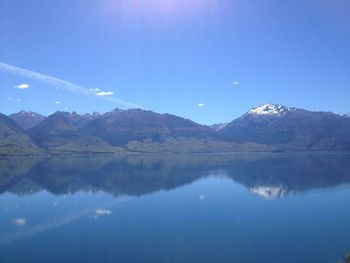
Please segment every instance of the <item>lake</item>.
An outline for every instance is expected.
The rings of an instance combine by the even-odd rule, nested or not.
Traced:
[[[204,155],[150,155],[63,157],[41,158],[22,158],[0,159],[0,262],[200,262],[261,262],[336,263],[350,248],[350,155],[344,154],[242,154]]]

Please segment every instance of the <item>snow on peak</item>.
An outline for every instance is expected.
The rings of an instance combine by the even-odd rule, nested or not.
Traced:
[[[36,112],[22,110],[22,111],[19,112],[20,115],[28,117],[35,117],[39,114],[35,113]]]
[[[94,118],[98,117],[102,115],[100,112],[95,111],[92,113],[87,113],[83,115],[82,116]]]
[[[254,108],[248,112],[249,114],[254,115],[280,115],[286,112],[295,110],[292,108],[288,108],[282,105],[270,104],[265,104],[259,107],[255,108]]]

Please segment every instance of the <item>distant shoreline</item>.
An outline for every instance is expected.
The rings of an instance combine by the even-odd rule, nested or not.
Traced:
[[[315,155],[319,154],[324,155],[350,155],[350,151],[343,152],[339,151],[338,152],[324,151],[287,151],[283,152],[281,151],[277,152],[269,151],[245,151],[223,152],[137,152],[125,151],[127,152],[113,153],[80,153],[44,154],[32,155],[34,154],[28,155],[0,155],[0,159],[23,158],[34,158],[39,157],[43,158],[60,157],[65,157],[72,156],[76,157],[99,156],[124,156],[147,155],[152,156],[167,155],[165,156],[174,155],[225,155],[248,154],[261,154],[282,155],[311,154]]]

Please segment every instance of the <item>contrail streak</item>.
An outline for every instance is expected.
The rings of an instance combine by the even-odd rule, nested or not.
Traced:
[[[95,96],[99,98],[102,98],[106,100],[120,104],[128,108],[138,108],[143,109],[143,107],[134,103],[130,102],[114,97],[109,97],[99,96],[93,91],[82,87],[78,85],[71,82],[54,77],[44,74],[27,69],[0,62],[0,70],[6,72],[16,75],[26,77],[32,79],[41,81],[49,84],[53,86],[79,94],[90,96]]]

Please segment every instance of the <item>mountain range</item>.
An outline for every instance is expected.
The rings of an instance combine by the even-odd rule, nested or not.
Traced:
[[[312,151],[345,152],[350,151],[350,120],[349,115],[340,115],[329,112],[315,112],[273,104],[267,104],[252,109],[239,118],[229,123],[217,124],[211,126],[201,125],[190,120],[169,114],[161,114],[150,111],[139,109],[122,110],[118,109],[102,114],[96,112],[82,115],[75,112],[57,112],[47,117],[34,112],[23,111],[7,116],[0,113],[0,155],[64,154],[81,153],[89,154],[98,153],[142,152],[151,153],[182,152],[217,152],[262,151],[266,152],[279,151]]]

